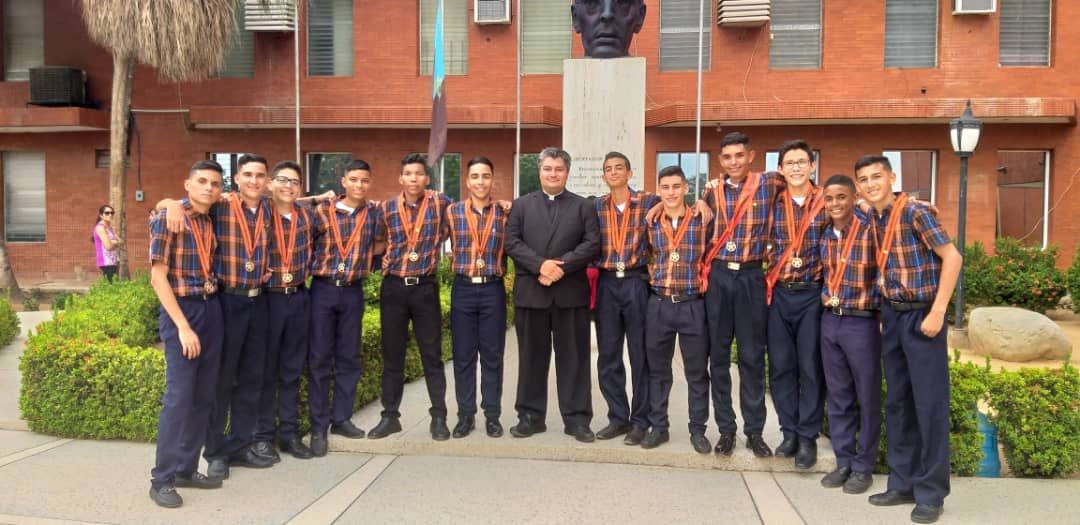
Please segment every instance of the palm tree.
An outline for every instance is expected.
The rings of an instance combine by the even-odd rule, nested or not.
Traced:
[[[116,211],[116,226],[120,237],[126,239],[125,195],[126,185],[125,154],[129,137],[128,129],[132,86],[136,61],[156,68],[160,79],[169,82],[204,80],[222,67],[224,53],[236,24],[237,9],[243,0],[82,0],[82,16],[91,38],[112,53],[113,63],[110,152],[110,204]],[[119,266],[120,275],[125,278],[129,276],[127,243],[120,245]]]

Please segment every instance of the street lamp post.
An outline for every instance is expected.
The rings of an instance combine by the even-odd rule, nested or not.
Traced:
[[[972,113],[970,100],[968,100],[964,112],[961,117],[952,120],[950,124],[950,134],[952,146],[956,155],[960,157],[960,178],[957,239],[962,255],[966,252],[965,236],[966,222],[967,192],[967,178],[968,160],[973,154],[978,145],[982,129],[982,121],[974,117]],[[962,265],[956,286],[955,305],[955,328],[964,328],[963,273]]]

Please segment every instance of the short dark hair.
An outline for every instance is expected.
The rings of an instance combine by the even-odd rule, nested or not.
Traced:
[[[872,154],[868,155],[864,155],[857,160],[854,166],[854,170],[856,173],[863,168],[875,164],[881,164],[883,168],[890,172],[892,171],[891,163],[888,158],[882,155],[875,155]]]
[[[855,184],[851,177],[845,174],[834,174],[827,179],[823,187],[824,188],[833,185],[840,185],[849,189],[853,196],[856,192]]]
[[[494,173],[494,168],[493,163],[490,159],[484,156],[477,156],[468,161],[466,168],[467,171],[473,166],[477,164],[482,164],[487,165]]]
[[[189,170],[188,177],[192,176],[196,171],[203,170],[207,170],[216,171],[219,175],[223,175],[224,170],[219,163],[213,160],[206,159],[204,160],[200,160],[194,163]]]
[[[347,164],[345,168],[344,173],[348,173],[350,171],[362,170],[365,171],[371,171],[369,164],[365,161],[361,159],[353,159]]]
[[[571,166],[571,157],[569,153],[562,149],[557,147],[545,147],[538,155],[538,167],[542,164],[544,160],[549,158],[562,160],[568,171]]]
[[[632,170],[631,163],[630,161],[623,153],[615,151],[611,151],[605,155],[604,159],[602,164],[606,164],[607,161],[614,158],[623,160],[625,164],[626,170]]]
[[[255,154],[242,154],[237,161],[237,167],[239,168],[250,162],[260,163],[265,167],[263,168],[268,168],[269,166],[268,162],[265,157]]]
[[[404,168],[406,165],[419,163],[425,167],[425,173],[428,168],[427,160],[425,155],[420,153],[409,153],[402,158],[401,163],[401,168]]]
[[[778,156],[778,164],[782,165],[786,154],[791,151],[797,150],[801,150],[807,153],[810,161],[812,162],[816,161],[814,152],[807,142],[801,139],[786,141],[779,147]]]
[[[287,160],[279,162],[272,168],[271,175],[273,177],[277,175],[280,171],[288,169],[295,171],[298,175],[302,177],[302,171],[300,165],[293,161]]]
[[[738,131],[727,133],[722,139],[720,145],[721,149],[728,146],[735,145],[742,145],[749,149],[750,149],[750,138],[745,133]]]
[[[657,181],[665,177],[673,176],[677,176],[681,178],[684,182],[687,181],[686,175],[679,165],[673,165],[672,166],[668,166],[660,170],[658,174]]]

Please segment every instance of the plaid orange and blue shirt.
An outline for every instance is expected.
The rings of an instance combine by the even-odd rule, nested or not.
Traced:
[[[661,201],[656,194],[631,190],[629,204],[620,212],[616,206],[616,220],[621,221],[626,213],[630,213],[628,229],[622,254],[617,254],[614,239],[617,224],[610,224],[609,218],[611,195],[604,195],[594,200],[601,240],[601,249],[597,266],[600,270],[618,271],[618,263],[623,263],[625,270],[645,266],[649,257],[648,226],[645,218],[649,210]]]
[[[271,222],[271,238],[269,268],[271,276],[266,286],[277,288],[302,285],[307,277],[311,259],[312,245],[312,207],[297,205],[289,216],[281,215],[282,233],[282,241],[288,243],[292,221],[297,221],[296,228],[296,236],[292,246],[291,260],[287,269],[283,264],[282,256],[287,249],[282,249],[277,246],[277,238]],[[292,275],[292,279],[289,283],[285,283],[282,278],[286,270]],[[275,209],[270,212],[276,216],[279,212]]]
[[[873,232],[869,218],[859,210],[855,210],[852,220],[843,228],[838,231],[831,222],[826,226],[819,249],[819,254],[823,267],[824,284],[822,290],[822,299],[827,302],[835,295],[840,301],[839,307],[846,309],[865,310],[876,310],[880,308],[881,297],[876,284],[877,273],[876,256],[877,252]],[[855,222],[860,225],[849,255],[847,266],[836,290],[829,289],[829,282],[833,278],[829,268],[839,268],[842,248]]]
[[[315,206],[312,221],[312,250],[310,271],[312,276],[341,280],[351,282],[365,278],[371,271],[374,243],[383,236],[382,208],[367,200],[352,211],[343,205],[338,206],[339,198],[335,198],[329,201],[322,202]],[[356,242],[351,251],[342,259],[332,230],[333,226],[330,217],[330,212],[335,214],[342,246],[348,246],[348,240],[356,228],[362,228]],[[368,210],[363,224],[358,223],[364,208]],[[341,263],[345,263],[345,271],[339,273],[338,268]]]
[[[506,223],[509,214],[500,206],[492,202],[481,210],[476,210],[469,200],[452,203],[447,209],[447,221],[451,229],[452,260],[452,271],[457,274],[473,277],[502,276],[506,270],[506,257],[504,250]],[[465,213],[473,214],[478,230],[484,227],[491,213],[495,213],[490,233],[480,257],[485,264],[481,267],[476,265],[477,258],[473,255],[473,241]]]
[[[693,295],[701,293],[701,262],[704,256],[711,225],[703,221],[701,215],[693,215],[688,207],[686,213],[680,221],[688,218],[691,222],[677,248],[679,255],[678,261],[671,261],[672,249],[661,225],[667,223],[673,235],[681,224],[672,224],[671,218],[664,214],[648,228],[648,239],[655,257],[654,263],[650,265],[651,285],[655,293],[663,295]]]
[[[819,249],[825,228],[830,222],[823,206],[812,219],[797,253],[793,253],[781,269],[777,277],[777,282],[815,282],[822,280],[822,264]],[[787,216],[787,208],[782,199],[792,198],[793,223],[796,236],[802,220],[809,211],[815,194],[809,194],[801,205],[785,191],[781,191],[777,196],[773,211],[772,242],[772,251],[771,264],[778,264],[793,241],[788,229]],[[802,265],[797,269],[791,262],[796,257],[800,257]],[[821,191],[815,188],[814,192]]]
[[[418,256],[416,262],[408,259],[409,250],[407,238],[398,209],[398,197],[388,199],[382,202],[382,216],[385,227],[387,243],[386,252],[383,259],[383,275],[392,275],[400,277],[426,276],[435,274],[437,267],[441,244],[449,237],[450,228],[445,219],[445,211],[452,203],[452,199],[444,194],[427,190],[422,199],[428,199],[429,203],[424,217],[420,218],[422,222],[416,245],[413,249]],[[414,204],[405,204],[410,223],[416,221],[421,203],[420,199]]]
[[[884,268],[879,269],[878,285],[883,298],[891,301],[933,303],[938,288],[941,265],[941,260],[932,249],[952,241],[927,205],[908,199],[904,204],[895,239]],[[877,250],[881,251],[889,216],[893,206],[891,205],[871,219],[876,222]]]
[[[215,271],[225,286],[244,289],[258,288],[264,285],[270,277],[267,265],[268,257],[269,239],[272,235],[270,211],[272,205],[267,197],[261,197],[258,206],[253,210],[242,204],[243,217],[236,217],[229,201],[216,203],[212,206],[209,213],[213,221],[218,247],[215,259]],[[255,245],[254,254],[249,258],[240,228],[245,227],[250,234],[255,234],[253,238]],[[263,230],[256,235],[255,229],[260,214],[263,218]],[[248,272],[245,267],[248,260],[254,264],[254,271]],[[239,195],[233,194],[229,199],[240,199]]]
[[[166,223],[166,211],[161,211],[155,219],[150,222],[150,247],[149,252],[151,264],[164,262],[168,267],[167,279],[174,294],[177,298],[202,295],[205,291],[204,285],[208,280],[199,261],[196,242],[190,228],[185,227],[181,233],[169,233]],[[213,224],[208,214],[195,212],[187,198],[181,201],[182,208],[192,223],[197,224],[202,232],[213,231]],[[218,278],[211,267],[209,274],[209,282],[213,283],[216,290]],[[211,244],[208,248],[212,255],[216,249],[216,236],[211,235]]]
[[[772,208],[778,194],[786,187],[786,182],[778,172],[765,172],[763,173],[751,173],[738,184],[729,184],[727,174],[721,180],[720,187],[725,199],[727,215],[721,214],[716,199],[715,189],[707,189],[704,194],[704,199],[715,215],[712,236],[709,247],[710,251],[732,218],[743,185],[748,183],[751,177],[760,177],[760,183],[748,210],[729,240],[735,243],[736,249],[732,252],[723,247],[718,251],[717,260],[728,262],[743,262],[758,261],[764,258],[769,237],[769,223],[771,218]]]

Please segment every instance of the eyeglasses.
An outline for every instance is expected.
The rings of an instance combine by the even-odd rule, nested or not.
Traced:
[[[114,215],[115,212],[110,210],[111,211],[106,211],[102,212],[102,215]]]
[[[273,179],[275,183],[282,185],[289,185],[299,187],[301,183],[300,179],[295,179],[285,176],[277,176]]]
[[[809,159],[798,159],[800,160],[789,161],[785,161],[782,166],[789,169],[797,166],[801,168],[805,168],[809,165],[810,161]]]

